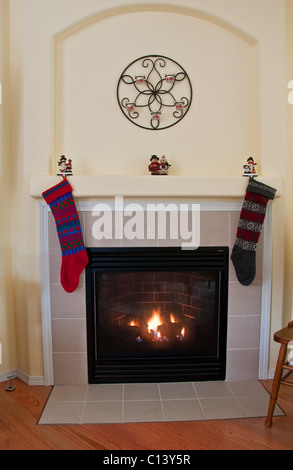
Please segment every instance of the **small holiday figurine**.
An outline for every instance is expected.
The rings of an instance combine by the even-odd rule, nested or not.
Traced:
[[[163,155],[160,160],[160,165],[159,174],[162,175],[167,175],[168,173],[169,167],[171,166],[168,162],[165,156],[166,155]]]
[[[243,176],[249,176],[251,177],[258,176],[256,172],[255,167],[257,164],[256,162],[255,164],[253,157],[249,157],[247,160],[247,164],[246,164],[243,166],[244,170]]]
[[[58,163],[59,169],[60,167],[60,172],[56,175],[60,176],[61,175],[63,176],[68,175],[72,175],[72,160],[70,159],[69,158],[67,162],[67,158],[63,155],[62,154]]]
[[[160,167],[159,163],[159,159],[156,155],[152,155],[150,159],[150,163],[151,162],[148,167],[148,169],[151,173],[153,175],[158,175],[159,173]]]

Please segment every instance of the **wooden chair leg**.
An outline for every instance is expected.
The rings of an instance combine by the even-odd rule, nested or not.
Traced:
[[[275,406],[278,396],[280,386],[280,382],[282,378],[283,366],[285,361],[287,348],[287,344],[281,344],[281,345],[276,366],[272,388],[270,396],[270,400],[268,412],[265,424],[268,428],[272,426],[272,419]]]

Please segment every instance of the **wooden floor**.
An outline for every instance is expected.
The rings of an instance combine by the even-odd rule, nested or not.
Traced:
[[[293,392],[292,388],[281,386],[278,403],[286,413],[286,417],[274,417],[272,429],[265,426],[265,418],[256,418],[208,421],[157,423],[82,425],[61,425],[57,426],[45,425],[38,425],[38,420],[52,387],[36,386],[29,386],[18,379],[14,379],[16,389],[12,392],[6,392],[7,381],[0,383],[0,450],[7,450],[293,450]],[[272,381],[263,381],[264,386],[270,391]]]

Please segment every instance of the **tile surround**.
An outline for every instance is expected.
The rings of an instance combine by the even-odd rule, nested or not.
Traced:
[[[85,316],[85,278],[83,273],[80,278],[80,285],[74,293],[68,295],[62,288],[59,281],[61,257],[59,241],[56,232],[55,224],[51,213],[49,213],[49,245],[51,306],[54,376],[54,383],[58,385],[81,384],[87,384],[87,358]],[[257,379],[258,375],[260,324],[262,286],[262,234],[257,251],[257,270],[256,277],[252,285],[248,287],[240,285],[236,277],[233,265],[230,260],[229,289],[227,371],[226,380],[244,380]],[[239,216],[239,211],[231,210],[212,211],[201,211],[201,246],[223,245],[233,247]],[[91,212],[79,210],[79,214],[86,246],[113,246],[142,245],[141,240],[130,241],[126,240],[103,240],[99,242],[92,237],[92,226],[94,218]],[[181,240],[152,240],[150,244],[167,245],[180,245]]]

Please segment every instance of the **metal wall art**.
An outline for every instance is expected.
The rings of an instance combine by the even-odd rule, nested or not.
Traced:
[[[192,99],[192,88],[190,80],[185,70],[176,62],[168,57],[156,55],[148,55],[135,60],[126,67],[120,76],[117,87],[117,97],[119,105],[124,115],[132,122],[136,125],[144,129],[157,130],[165,129],[178,123],[186,114],[190,107]]]

